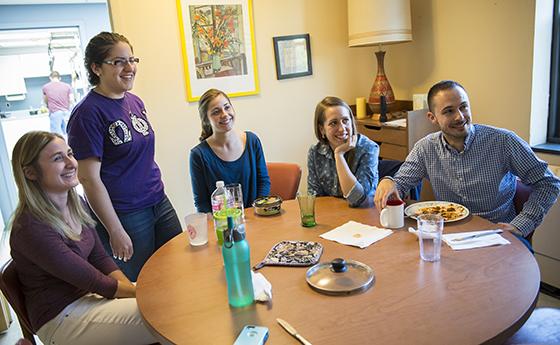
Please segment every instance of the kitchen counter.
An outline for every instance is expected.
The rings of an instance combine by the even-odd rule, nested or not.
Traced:
[[[0,125],[1,129],[0,134],[0,148],[7,151],[8,158],[11,160],[12,152],[17,140],[26,133],[30,131],[50,131],[50,121],[48,113],[40,113],[36,115],[29,115],[30,110],[22,110],[20,111],[12,111],[8,113],[10,117],[0,119]]]
[[[31,110],[22,110],[3,112],[1,114],[6,117],[2,117],[1,120],[4,121],[25,120],[27,119],[41,117],[48,117],[49,113],[48,112],[42,113],[41,114],[39,109],[33,109]],[[37,113],[36,115],[32,115],[29,113],[36,111]]]

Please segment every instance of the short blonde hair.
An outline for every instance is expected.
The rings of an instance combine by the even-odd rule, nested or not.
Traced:
[[[10,228],[14,230],[14,225],[24,212],[28,212],[37,219],[42,221],[66,238],[76,241],[80,239],[80,234],[75,232],[64,220],[62,215],[59,211],[43,191],[37,180],[30,180],[25,175],[25,168],[33,168],[41,178],[42,172],[38,163],[38,159],[40,154],[45,147],[56,138],[65,139],[58,134],[42,131],[33,131],[25,134],[20,138],[13,149],[12,160],[12,167],[13,173],[18,190],[18,204],[13,216]],[[94,226],[95,222],[85,209],[79,197],[73,187],[68,193],[68,204],[71,216],[82,225],[89,226]]]

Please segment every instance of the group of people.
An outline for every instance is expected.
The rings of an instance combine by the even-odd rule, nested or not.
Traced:
[[[13,218],[10,244],[21,282],[32,327],[43,343],[115,344],[119,343],[144,344],[156,341],[143,323],[136,304],[134,282],[147,259],[162,245],[181,232],[181,226],[175,211],[165,193],[160,170],[154,159],[154,132],[148,120],[146,108],[140,98],[131,93],[139,59],[133,55],[132,45],[123,35],[103,32],[90,39],[85,52],[85,64],[92,89],[74,109],[68,124],[68,146],[61,135],[45,132],[30,132],[21,138],[14,149],[12,162],[19,193],[19,203]],[[346,199],[350,207],[359,207],[373,197],[377,209],[383,208],[389,198],[401,198],[424,178],[429,178],[437,199],[462,203],[474,213],[497,223],[503,228],[524,236],[532,232],[555,201],[560,190],[560,182],[522,139],[509,131],[472,123],[468,95],[461,85],[452,81],[443,81],[433,86],[428,95],[428,118],[442,130],[419,140],[394,177],[378,178],[379,145],[356,131],[355,119],[349,106],[338,97],[326,97],[316,106],[314,124],[317,142],[308,152],[308,190],[319,196],[334,196]],[[195,207],[200,212],[211,212],[210,198],[217,180],[242,184],[245,207],[250,207],[256,198],[270,194],[270,183],[262,144],[255,133],[235,130],[236,113],[228,96],[220,90],[210,89],[201,96],[198,107],[202,128],[200,143],[190,152],[190,171]],[[520,214],[514,213],[513,198],[517,177],[534,189]],[[77,195],[73,187],[83,184],[87,203]]]

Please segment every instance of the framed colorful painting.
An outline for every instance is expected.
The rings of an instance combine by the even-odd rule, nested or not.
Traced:
[[[187,98],[189,102],[197,101],[204,92],[211,88],[216,88],[225,92],[231,97],[257,94],[259,90],[252,16],[252,0],[176,0],[179,17],[185,78],[187,89]]]

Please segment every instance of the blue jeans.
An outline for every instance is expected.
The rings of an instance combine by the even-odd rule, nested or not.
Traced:
[[[181,225],[174,209],[166,195],[163,200],[153,206],[136,211],[130,212],[117,212],[118,217],[125,230],[130,237],[133,245],[133,254],[130,260],[126,262],[119,260],[115,261],[124,274],[132,281],[136,281],[139,273],[144,264],[155,251],[164,244],[171,239],[182,232]],[[109,236],[107,231],[98,219],[94,219],[98,222],[96,228],[100,238],[108,254],[112,257],[112,250],[110,244]]]
[[[532,254],[534,254],[534,250],[533,250],[532,246],[528,240],[521,236],[514,233],[514,236],[518,238],[527,248]]]
[[[66,135],[67,133],[67,129],[66,129],[68,118],[70,114],[70,112],[69,111],[59,110],[49,114],[50,122],[50,131],[53,133],[57,133],[62,135]]]

